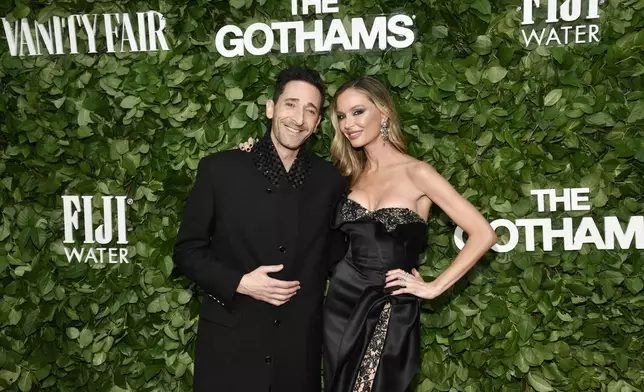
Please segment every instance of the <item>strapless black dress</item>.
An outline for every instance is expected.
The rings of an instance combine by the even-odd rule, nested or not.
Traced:
[[[410,209],[402,208],[383,208],[372,212],[351,199],[345,198],[338,206],[332,226],[343,231],[348,236],[349,244],[346,254],[334,269],[324,306],[323,319],[324,342],[323,347],[325,392],[406,392],[419,368],[420,344],[420,329],[419,324],[420,302],[417,297],[410,295],[391,296],[392,289],[385,289],[386,271],[399,268],[409,272],[418,265],[419,257],[426,247],[427,226],[423,218]]]

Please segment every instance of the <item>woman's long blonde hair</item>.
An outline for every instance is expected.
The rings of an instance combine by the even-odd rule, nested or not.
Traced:
[[[364,76],[345,83],[338,89],[333,98],[330,106],[331,110],[331,121],[335,131],[330,150],[332,157],[336,160],[341,173],[346,176],[350,176],[352,184],[356,182],[366,165],[366,155],[362,148],[357,149],[353,148],[346,136],[341,132],[337,115],[337,99],[341,93],[349,89],[354,89],[368,97],[381,112],[387,117],[388,129],[388,136],[387,141],[400,152],[406,153],[407,149],[392,98],[384,84],[374,77]]]

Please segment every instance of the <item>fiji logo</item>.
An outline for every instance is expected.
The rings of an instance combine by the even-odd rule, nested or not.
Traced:
[[[586,24],[586,21],[599,19],[599,5],[604,1],[596,0],[567,0],[558,5],[559,0],[523,0],[523,6],[517,9],[523,11],[522,26],[530,26],[535,24],[534,10],[545,6],[547,14],[546,26],[538,29],[527,27],[521,30],[524,45],[528,47],[532,41],[539,45],[548,45],[555,44],[559,45],[573,43],[577,44],[599,42],[599,24]]]
[[[82,231],[82,242],[85,246],[69,248],[65,246],[65,252],[68,262],[76,261],[80,262],[111,263],[129,263],[128,259],[126,217],[126,204],[131,204],[132,200],[124,196],[102,196],[103,206],[102,211],[95,211],[93,204],[93,196],[77,196],[67,195],[62,197],[64,224],[64,244],[78,244],[75,234]],[[100,213],[104,222],[94,228],[94,215]],[[90,245],[94,244],[107,245],[115,241],[116,247],[96,247]],[[114,223],[116,227],[116,238],[114,238]],[[82,213],[82,220],[79,218]]]

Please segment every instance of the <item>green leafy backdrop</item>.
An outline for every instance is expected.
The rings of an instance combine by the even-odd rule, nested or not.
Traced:
[[[42,391],[191,391],[194,345],[199,305],[198,289],[172,271],[171,255],[183,202],[192,184],[200,157],[229,148],[264,132],[264,103],[271,94],[274,77],[286,64],[303,63],[320,71],[332,94],[349,76],[375,75],[386,81],[394,95],[413,156],[431,163],[490,220],[570,216],[618,216],[623,224],[633,215],[643,215],[644,121],[644,0],[608,0],[601,6],[601,44],[524,49],[520,40],[518,0],[427,0],[406,2],[371,0],[340,1],[340,14],[324,18],[387,14],[399,11],[416,16],[417,42],[410,49],[375,52],[223,58],[214,51],[214,33],[226,23],[246,26],[253,21],[291,21],[290,1],[249,0],[172,2],[168,1],[2,1],[0,16],[46,20],[54,15],[157,10],[165,15],[171,52],[106,54],[103,42],[98,54],[11,58],[5,39],[0,44],[0,390]],[[559,240],[552,252],[526,252],[523,238],[514,252],[500,254],[490,251],[471,273],[441,298],[425,304],[422,316],[422,364],[415,391],[634,391],[644,387],[644,323],[643,258],[641,250],[599,251],[587,245],[580,251],[564,251]],[[131,265],[68,264],[62,250],[62,194],[127,195],[134,200],[128,215]],[[458,253],[452,239],[455,226],[439,209],[432,210],[429,245],[421,272],[428,278],[436,276]],[[593,210],[581,213],[539,213],[529,189],[590,187]],[[326,158],[332,130],[327,117],[313,141],[314,149]],[[500,242],[508,241],[508,233],[499,229]]]

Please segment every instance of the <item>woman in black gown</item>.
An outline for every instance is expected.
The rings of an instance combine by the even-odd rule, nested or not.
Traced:
[[[331,117],[335,131],[331,152],[344,175],[351,176],[351,188],[338,206],[332,225],[345,233],[348,239],[348,251],[335,267],[324,306],[324,379],[326,392],[405,392],[419,368],[420,339],[419,315],[421,299],[430,299],[439,295],[461,278],[497,240],[494,231],[481,214],[429,165],[408,156],[391,97],[382,83],[371,77],[363,77],[344,84],[336,93],[331,105]],[[426,244],[428,211],[434,202],[469,235],[466,245],[448,268],[432,282],[424,282],[415,268]]]

